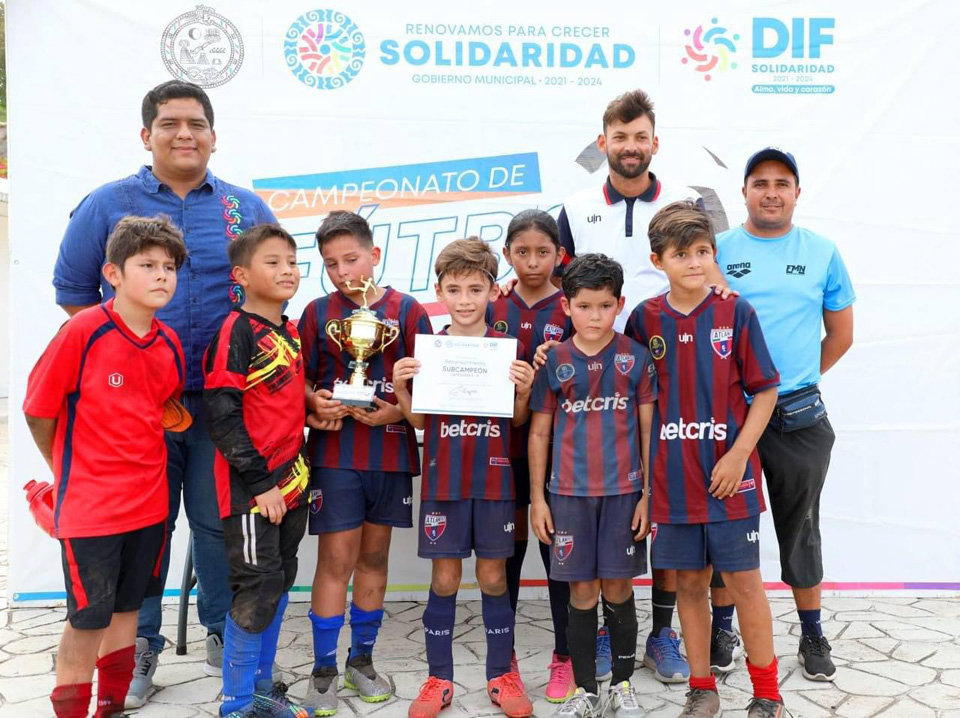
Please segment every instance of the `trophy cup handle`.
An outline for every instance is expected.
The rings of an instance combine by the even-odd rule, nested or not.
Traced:
[[[326,334],[335,342],[340,350],[343,351],[343,347],[340,339],[341,333],[341,327],[340,320],[334,319],[327,322],[325,329]]]
[[[398,327],[387,325],[385,325],[382,335],[380,347],[375,351],[381,352],[398,338],[400,331]]]

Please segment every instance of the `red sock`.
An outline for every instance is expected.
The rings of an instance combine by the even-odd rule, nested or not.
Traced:
[[[751,681],[754,689],[754,697],[764,699],[775,701],[781,701],[778,685],[778,664],[775,657],[772,662],[767,666],[763,668],[756,667],[747,660],[746,662]]]
[[[696,689],[709,690],[717,693],[717,688],[715,676],[711,673],[708,677],[697,677],[690,675],[689,684],[691,689]]]
[[[122,713],[127,692],[132,678],[132,674],[135,664],[135,649],[134,644],[101,657],[97,662],[98,676],[98,693],[97,708],[94,718],[108,718],[116,713]]]
[[[92,683],[55,686],[50,698],[57,718],[86,718],[92,692]]]

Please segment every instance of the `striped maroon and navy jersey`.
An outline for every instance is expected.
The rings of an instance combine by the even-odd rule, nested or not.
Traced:
[[[406,420],[381,426],[371,427],[345,416],[341,430],[333,432],[310,430],[308,444],[312,465],[319,467],[406,473],[416,475],[420,473],[419,456],[415,432]],[[340,292],[336,291],[326,296],[313,300],[305,309],[299,324],[303,347],[307,384],[314,388],[332,390],[335,384],[347,382],[353,370],[348,366],[353,359],[324,332],[329,320],[348,318],[359,306]],[[382,298],[368,307],[385,323],[400,329],[399,337],[383,351],[368,358],[367,380],[373,384],[376,396],[389,403],[396,404],[392,380],[393,366],[396,360],[413,355],[416,334],[433,334],[428,314],[414,298],[387,287]]]
[[[587,356],[576,347],[572,338],[550,350],[546,362],[537,373],[529,405],[532,411],[553,414],[553,472],[547,488],[553,493],[570,496],[609,496],[635,492],[643,488],[639,424],[639,405],[653,403],[657,397],[656,373],[651,357],[644,347],[622,334],[615,333],[608,345],[593,356]]]
[[[512,434],[515,430],[509,417],[490,417],[425,414],[424,421],[423,460],[425,465],[421,486],[421,499],[444,501],[466,499],[511,500],[515,498],[515,487],[509,452]],[[484,337],[507,338],[506,334],[487,328]],[[517,342],[517,359],[522,358],[524,350],[523,343]],[[439,333],[447,334],[446,328]]]
[[[149,333],[141,337],[132,332],[113,309],[114,300],[82,310],[62,326],[29,375],[23,407],[26,415],[57,420],[52,449],[54,477],[54,535],[60,539],[114,535],[136,530],[162,522],[168,515],[167,452],[162,421],[164,402],[181,394],[185,375],[184,357],[178,338],[170,328],[154,318]]]
[[[514,290],[509,295],[501,297],[488,306],[486,322],[496,330],[516,338],[525,349],[524,354],[518,358],[532,365],[537,348],[543,343],[553,340],[563,342],[574,334],[572,322],[564,312],[561,303],[563,293],[559,291],[529,307]],[[515,427],[511,436],[510,457],[526,459],[529,428],[529,422],[520,427]]]
[[[205,377],[204,408],[207,427],[217,450],[214,469],[221,518],[258,511],[254,497],[276,487],[281,491],[288,509],[296,508],[304,502],[309,476],[304,449],[304,374],[300,340],[296,328],[284,317],[282,326],[236,307],[230,313],[207,349],[203,362]]]
[[[750,409],[745,396],[779,385],[779,375],[769,355],[756,313],[747,300],[733,297],[723,300],[711,293],[693,312],[684,316],[670,307],[664,295],[648,299],[635,308],[628,319],[627,332],[648,348],[656,363],[659,391],[652,431],[651,464],[653,469],[651,487],[651,521],[667,523],[705,523],[738,519],[759,514],[764,510],[760,462],[756,447],[749,458],[739,493],[721,501],[707,493],[714,466],[734,443]]]

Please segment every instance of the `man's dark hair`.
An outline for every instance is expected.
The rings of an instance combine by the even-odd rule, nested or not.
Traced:
[[[591,253],[577,256],[565,269],[562,279],[562,287],[565,297],[569,300],[573,300],[581,289],[598,290],[609,289],[616,299],[620,299],[624,280],[622,266],[616,261],[601,253]]]
[[[330,213],[322,222],[316,233],[316,238],[318,250],[322,251],[324,243],[345,235],[353,236],[364,248],[372,248],[374,245],[372,232],[366,220],[355,213],[342,210],[338,210]]]
[[[150,130],[153,122],[158,115],[160,105],[174,99],[192,98],[198,101],[203,108],[204,114],[212,130],[214,125],[214,112],[209,98],[203,89],[195,84],[179,80],[170,80],[159,85],[150,90],[144,97],[141,110],[143,127]]]
[[[615,121],[627,124],[642,116],[647,116],[655,130],[655,117],[653,100],[642,90],[638,89],[622,94],[609,103],[603,115],[603,131],[606,132],[608,125]]]
[[[158,247],[164,250],[173,260],[178,270],[183,264],[188,254],[182,232],[170,220],[168,216],[162,214],[152,218],[130,215],[122,218],[115,226],[108,239],[106,246],[106,262],[116,265],[122,273],[126,260],[152,247]]]
[[[658,211],[651,220],[648,229],[651,251],[661,258],[667,249],[685,250],[698,240],[706,239],[716,252],[715,233],[709,216],[695,201],[685,200],[672,203]]]
[[[513,240],[517,234],[531,229],[536,230],[548,236],[559,251],[560,246],[558,225],[551,215],[544,211],[536,209],[529,209],[520,212],[512,219],[508,226],[505,246],[509,248]]]
[[[258,246],[269,238],[276,237],[283,239],[295,253],[298,245],[292,236],[278,224],[268,223],[262,223],[254,226],[245,231],[235,240],[229,243],[227,248],[228,256],[231,266],[249,267]]]

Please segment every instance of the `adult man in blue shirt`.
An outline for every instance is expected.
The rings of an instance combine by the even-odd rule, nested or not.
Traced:
[[[143,98],[141,139],[153,162],[129,177],[103,185],[85,197],[71,214],[54,271],[57,304],[70,314],[112,297],[112,290],[102,275],[106,241],[118,220],[127,215],[153,216],[163,212],[183,231],[189,256],[178,274],[178,288],[171,302],[156,315],[174,329],[182,342],[186,361],[186,381],[183,403],[194,419],[192,427],[184,434],[167,434],[169,493],[168,545],[179,510],[181,489],[193,538],[199,618],[208,631],[206,674],[221,675],[222,633],[231,598],[227,577],[227,565],[213,477],[214,446],[207,435],[202,410],[202,355],[234,302],[242,302],[242,290],[232,280],[226,245],[253,224],[277,221],[257,195],[216,178],[207,168],[211,153],[215,151],[214,111],[206,94],[198,85],[174,80],[155,87]],[[152,679],[162,647],[160,598],[146,599],[140,612],[134,674],[125,707],[142,707],[152,690]],[[165,551],[160,580],[165,583],[170,555]]]
[[[835,437],[817,388],[822,373],[831,368],[852,345],[854,290],[839,252],[833,241],[791,223],[800,192],[798,164],[792,154],[771,146],[754,154],[746,164],[743,192],[748,213],[746,224],[718,235],[717,283],[727,282],[755,307],[774,363],[782,376],[777,408],[758,445],[780,549],[782,580],[792,588],[802,628],[798,658],[807,679],[829,681],[836,677],[829,644],[820,627],[822,565],[819,505]],[[730,603],[722,590],[715,592],[714,648],[726,630],[728,647],[736,641],[729,626],[718,626],[716,605]]]

